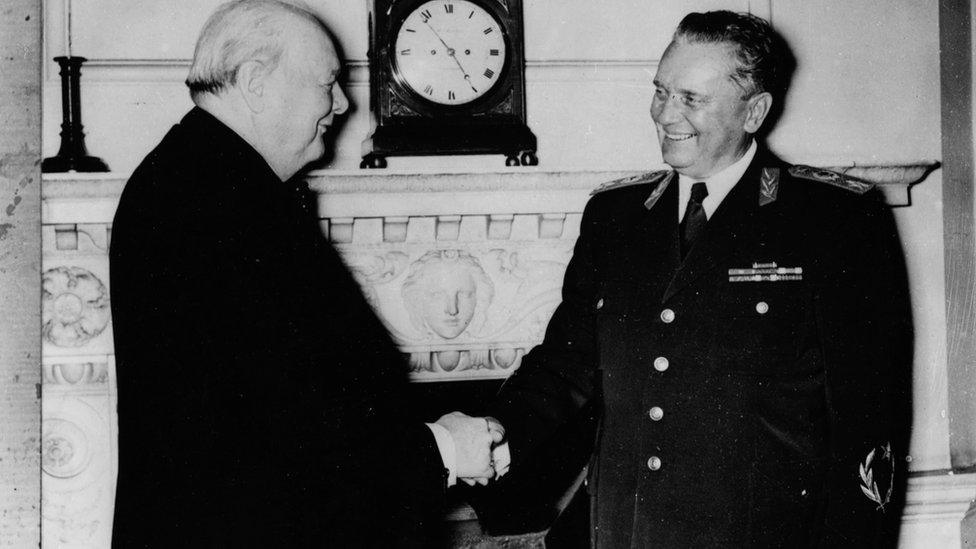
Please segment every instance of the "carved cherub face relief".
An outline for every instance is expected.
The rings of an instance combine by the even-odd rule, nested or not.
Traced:
[[[414,263],[402,289],[402,293],[409,313],[414,324],[445,339],[454,339],[463,333],[471,324],[477,313],[483,318],[485,308],[492,298],[493,290],[491,283],[475,258],[457,250],[430,251]]]
[[[467,328],[475,312],[477,288],[471,274],[443,263],[429,265],[421,282],[420,289],[424,297],[422,317],[426,324],[437,334],[447,339],[455,338]]]

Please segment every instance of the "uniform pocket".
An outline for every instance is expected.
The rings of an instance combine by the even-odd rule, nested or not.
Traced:
[[[800,354],[805,339],[811,328],[810,322],[813,317],[806,294],[801,285],[785,283],[775,287],[769,283],[735,283],[728,286],[720,298],[715,312],[717,325],[712,334],[713,359],[727,370],[760,375],[789,375],[790,365]]]

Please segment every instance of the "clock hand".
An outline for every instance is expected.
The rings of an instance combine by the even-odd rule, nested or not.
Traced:
[[[447,51],[447,53],[455,62],[463,74],[464,78],[475,93],[479,92],[471,83],[470,75],[465,70],[459,59],[457,58],[455,50],[446,44],[446,43],[432,26],[428,22],[424,22],[439,41],[443,44]]]

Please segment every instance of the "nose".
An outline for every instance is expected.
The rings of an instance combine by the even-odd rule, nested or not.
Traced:
[[[459,297],[457,293],[451,294],[453,295],[448,295],[445,300],[445,311],[448,315],[453,316],[457,316],[459,309]]]
[[[332,113],[335,115],[340,115],[345,113],[349,107],[349,101],[342,88],[342,87],[337,84],[333,87],[332,96],[333,94],[333,104]]]
[[[652,101],[651,110],[651,117],[655,122],[663,125],[678,121],[681,117],[680,107],[677,99],[674,94],[668,94],[661,99],[657,94]]]

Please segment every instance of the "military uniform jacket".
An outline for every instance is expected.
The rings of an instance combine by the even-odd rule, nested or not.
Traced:
[[[119,461],[113,547],[425,547],[425,528],[438,524],[444,491],[443,465],[429,429],[413,415],[405,397],[407,366],[339,257],[322,233],[311,198],[301,183],[280,181],[258,153],[236,134],[202,109],[194,109],[175,126],[135,171],[124,189],[114,222],[111,247],[111,289],[118,377]]]
[[[911,322],[902,254],[890,212],[878,201],[823,182],[795,178],[787,167],[761,152],[711,217],[684,261],[679,255],[678,184],[675,174],[662,174],[595,194],[584,210],[580,236],[564,279],[563,300],[549,324],[544,342],[527,355],[520,369],[504,384],[492,412],[507,426],[514,466],[547,442],[546,435],[593,399],[601,400],[602,416],[588,483],[594,546],[603,548],[744,546],[765,547],[821,547],[890,545],[898,521],[910,405]]]

